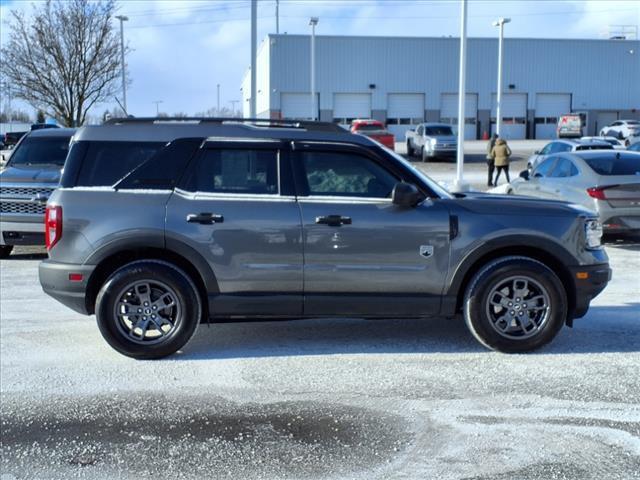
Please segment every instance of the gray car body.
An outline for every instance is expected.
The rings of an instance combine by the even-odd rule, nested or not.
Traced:
[[[618,151],[584,151],[580,152],[551,155],[536,167],[528,179],[518,178],[511,182],[509,189],[510,193],[557,200],[562,200],[581,205],[597,213],[607,233],[618,233],[640,231],[640,177],[636,175],[600,175],[589,166],[585,159],[609,155],[615,159]],[[607,186],[608,199],[595,199],[588,194],[587,188]],[[554,174],[560,161],[569,162],[575,169],[565,169],[562,176]],[[546,174],[538,174],[539,170],[543,169],[546,162],[553,163]],[[640,158],[640,153],[629,153]]]
[[[259,195],[213,194],[176,189],[164,190],[64,187],[55,191],[48,204],[63,207],[63,236],[40,267],[40,281],[45,291],[73,309],[91,315],[97,291],[112,269],[131,260],[150,258],[174,263],[191,275],[215,320],[263,317],[278,318],[347,315],[366,317],[408,317],[455,314],[460,308],[465,287],[471,274],[492,258],[507,255],[527,255],[549,263],[568,288],[569,319],[583,316],[591,299],[607,284],[609,272],[607,255],[602,248],[586,248],[584,224],[594,214],[568,203],[492,195],[478,195],[457,198],[447,193],[403,159],[364,136],[289,129],[255,128],[243,125],[206,126],[158,125],[83,127],[73,141],[146,139],[167,141],[183,137],[212,136],[208,143],[245,142],[249,149],[254,142],[276,142],[284,160],[297,150],[320,148],[355,151],[387,163],[404,181],[413,183],[430,196],[413,208],[401,208],[385,198],[313,197],[293,194]],[[224,216],[224,222],[204,225],[184,221],[188,214],[208,211]],[[352,217],[354,223],[337,227],[316,224],[317,216],[336,214]],[[581,284],[575,280],[574,270],[593,270],[596,283]],[[69,273],[82,273],[83,280],[70,282]]]
[[[60,182],[62,166],[46,163],[46,159],[42,159],[42,163],[31,166],[12,166],[9,158],[5,169],[0,172],[0,202],[2,206],[0,217],[0,245],[5,245],[5,232],[15,232],[23,237],[13,241],[18,245],[42,245],[44,230],[44,207],[48,198]],[[23,142],[30,138],[41,138],[60,137],[71,138],[76,129],[49,128],[32,131],[22,137],[12,151],[12,155],[19,151]]]

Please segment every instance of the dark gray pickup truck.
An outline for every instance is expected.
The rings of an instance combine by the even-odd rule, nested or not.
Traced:
[[[68,152],[70,139],[76,129],[51,128],[32,131],[23,136],[12,152],[4,168],[0,173],[0,258],[7,258],[15,245],[44,245],[44,217],[46,201],[59,183],[63,166]]]
[[[611,276],[606,253],[600,245],[601,227],[594,212],[562,202],[492,195],[452,196],[398,155],[363,136],[350,134],[329,123],[208,119],[173,121],[150,119],[122,119],[103,126],[82,128],[74,136],[60,185],[47,204],[46,233],[49,258],[40,265],[40,280],[45,292],[76,311],[96,315],[100,331],[108,343],[119,352],[135,358],[159,358],[184,347],[200,322],[319,317],[396,318],[463,315],[472,334],[485,346],[508,353],[535,350],[553,339],[561,327],[586,314],[590,301],[604,289]]]

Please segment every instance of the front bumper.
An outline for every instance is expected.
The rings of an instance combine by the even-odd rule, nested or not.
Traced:
[[[612,276],[612,271],[608,264],[600,264],[585,266],[568,267],[574,282],[576,298],[574,311],[570,314],[570,318],[582,318],[587,312],[591,301],[604,290]]]
[[[77,312],[87,315],[92,313],[89,309],[86,301],[87,287],[88,281],[96,266],[92,265],[80,265],[59,263],[48,260],[43,260],[39,266],[39,278],[43,291],[66,306]],[[74,281],[70,280],[70,274],[78,274],[82,275],[82,280],[78,281]]]
[[[444,157],[451,157],[456,156],[457,152],[457,148],[440,147],[436,146],[437,147],[432,148],[431,153],[433,156]]]
[[[44,229],[44,218],[41,216],[24,216],[28,218],[20,218],[18,222],[15,217],[12,218],[8,215],[1,214],[0,217],[0,245],[7,245],[44,246],[45,242]]]

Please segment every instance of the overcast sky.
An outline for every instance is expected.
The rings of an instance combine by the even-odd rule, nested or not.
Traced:
[[[161,99],[160,110],[171,114],[182,111],[193,114],[216,106],[216,84],[221,84],[221,106],[230,106],[230,101],[241,99],[240,85],[244,73],[250,63],[250,0],[125,0],[119,2],[119,13],[130,17],[125,24],[125,39],[132,50],[127,59],[131,85],[128,91],[129,112],[137,116],[155,115],[155,101]],[[320,16],[317,35],[454,36],[459,36],[459,0],[438,1],[402,0],[280,0],[280,33],[309,34],[308,17]],[[498,16],[510,17],[513,21],[505,27],[505,37],[562,38],[607,38],[609,25],[640,25],[640,3],[636,0],[517,0],[469,0],[468,36],[491,37],[498,33],[491,23]],[[258,42],[276,30],[275,13],[276,0],[258,0]],[[29,12],[31,2],[21,0],[0,0],[1,31],[0,42],[6,42],[8,11],[16,7]],[[116,104],[107,104],[96,108],[97,115]],[[31,111],[31,107],[21,104],[21,108]]]

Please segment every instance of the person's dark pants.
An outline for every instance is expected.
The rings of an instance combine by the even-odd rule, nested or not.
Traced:
[[[495,168],[494,160],[487,160],[488,172],[488,181],[487,185],[489,186],[493,186],[493,176]]]
[[[498,180],[502,171],[504,171],[508,184],[510,181],[509,170],[509,166],[507,165],[505,166],[497,166],[496,169],[497,172],[496,175],[494,186],[497,186],[498,182]]]

